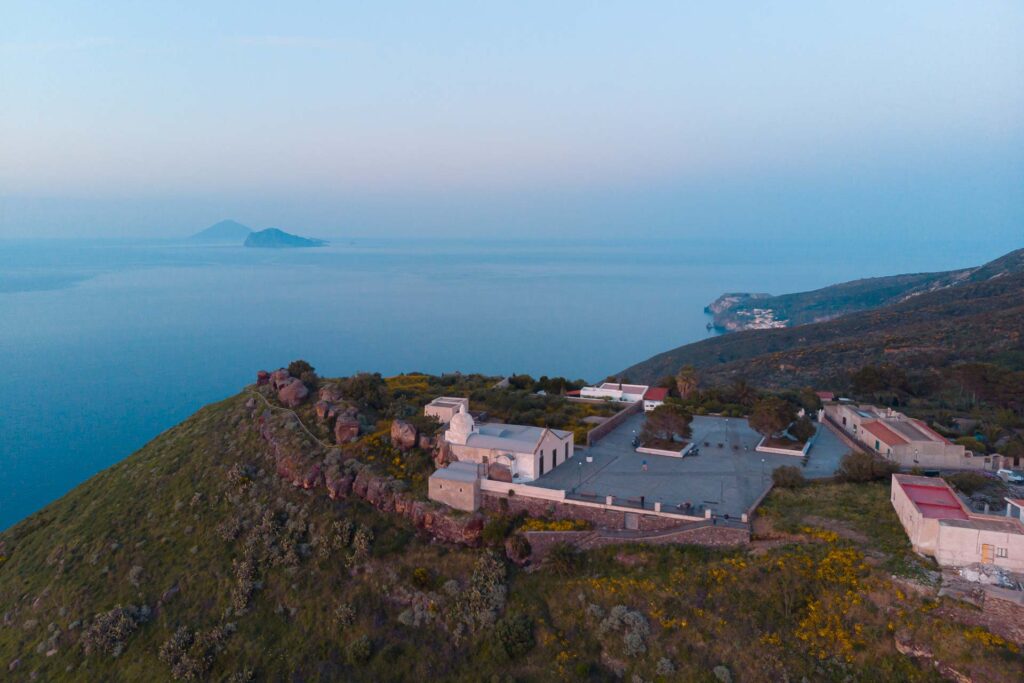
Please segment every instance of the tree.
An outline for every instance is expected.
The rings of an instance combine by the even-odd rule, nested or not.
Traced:
[[[781,488],[788,488],[792,489],[804,487],[807,482],[799,468],[792,465],[784,465],[773,470],[772,475],[772,479],[774,486]]]
[[[756,399],[756,393],[746,380],[741,378],[735,381],[727,391],[729,400],[743,406],[752,406]]]
[[[791,435],[799,441],[804,442],[808,441],[815,434],[816,429],[812,421],[805,415],[792,424],[788,430]]]
[[[641,440],[646,443],[656,440],[674,441],[675,437],[685,438],[691,436],[691,426],[692,416],[678,405],[667,403],[656,408],[648,415],[641,434]]]
[[[898,470],[897,465],[876,455],[863,452],[851,452],[843,457],[837,470],[837,475],[841,480],[851,482],[866,482],[889,478],[891,474]]]
[[[697,389],[699,382],[699,376],[693,365],[685,365],[680,369],[675,378],[677,391],[682,399],[687,399]]]
[[[289,375],[296,378],[301,378],[303,374],[308,372],[315,373],[315,368],[305,360],[299,359],[291,362],[287,368]]]
[[[756,431],[767,437],[771,437],[785,430],[796,419],[796,409],[792,404],[778,397],[767,397],[757,401],[754,405],[753,411],[749,419],[750,426]]]

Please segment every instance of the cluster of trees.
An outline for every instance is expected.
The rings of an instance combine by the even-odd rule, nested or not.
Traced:
[[[688,438],[691,434],[692,415],[679,405],[672,403],[665,403],[649,413],[646,420],[640,436],[641,441],[646,445],[661,442],[672,442],[679,438]]]

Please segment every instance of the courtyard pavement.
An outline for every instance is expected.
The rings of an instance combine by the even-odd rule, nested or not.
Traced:
[[[635,453],[632,444],[633,437],[643,428],[645,416],[640,414],[632,417],[592,447],[576,449],[576,456],[535,481],[531,485],[567,491],[570,497],[603,502],[605,496],[614,495],[616,504],[639,508],[642,496],[645,509],[653,509],[655,501],[661,501],[664,511],[675,510],[678,505],[688,502],[694,507],[688,514],[702,516],[704,507],[712,509],[715,514],[738,517],[750,507],[769,485],[773,469],[782,465],[801,465],[801,457],[755,452],[760,435],[752,430],[745,419],[695,416],[692,424],[693,438],[701,454],[679,458]],[[806,478],[832,477],[841,458],[850,449],[825,425],[818,425],[819,433],[810,451],[807,467],[800,467]]]

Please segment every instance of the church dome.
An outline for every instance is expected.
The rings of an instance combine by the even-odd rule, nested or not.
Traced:
[[[452,417],[449,431],[455,436],[462,437],[460,440],[464,443],[466,438],[475,431],[475,422],[471,415],[466,412],[466,406],[462,404],[457,414]]]

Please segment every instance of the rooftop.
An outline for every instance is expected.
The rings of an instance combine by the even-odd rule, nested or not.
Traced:
[[[478,467],[476,463],[465,461],[458,461],[450,464],[446,467],[437,469],[430,477],[448,481],[471,482],[477,479],[478,475]]]
[[[662,387],[651,387],[644,395],[644,399],[651,401],[664,401],[668,394],[669,389]]]
[[[891,445],[895,445],[908,442],[909,440],[889,427],[891,426],[876,420],[862,423],[862,428],[884,443]]]
[[[560,439],[572,438],[572,433],[567,431],[531,426],[494,423],[483,423],[476,425],[476,431],[468,436],[466,445],[475,448],[502,450],[517,453],[532,453],[547,430]]]
[[[456,397],[437,397],[431,401],[429,405],[448,407],[456,407],[468,401],[468,399]]]
[[[951,519],[966,520],[970,518],[960,500],[944,480],[911,475],[895,474],[894,478],[917,509],[925,518],[946,520]]]
[[[1024,534],[1024,524],[1017,520],[1012,518],[998,518],[973,516],[968,519],[941,519],[939,525],[961,528],[976,529],[999,532],[1014,534]]]
[[[650,388],[646,385],[624,384],[613,382],[606,382],[600,385],[600,389],[613,390],[620,390],[626,393],[639,394],[645,393]]]

